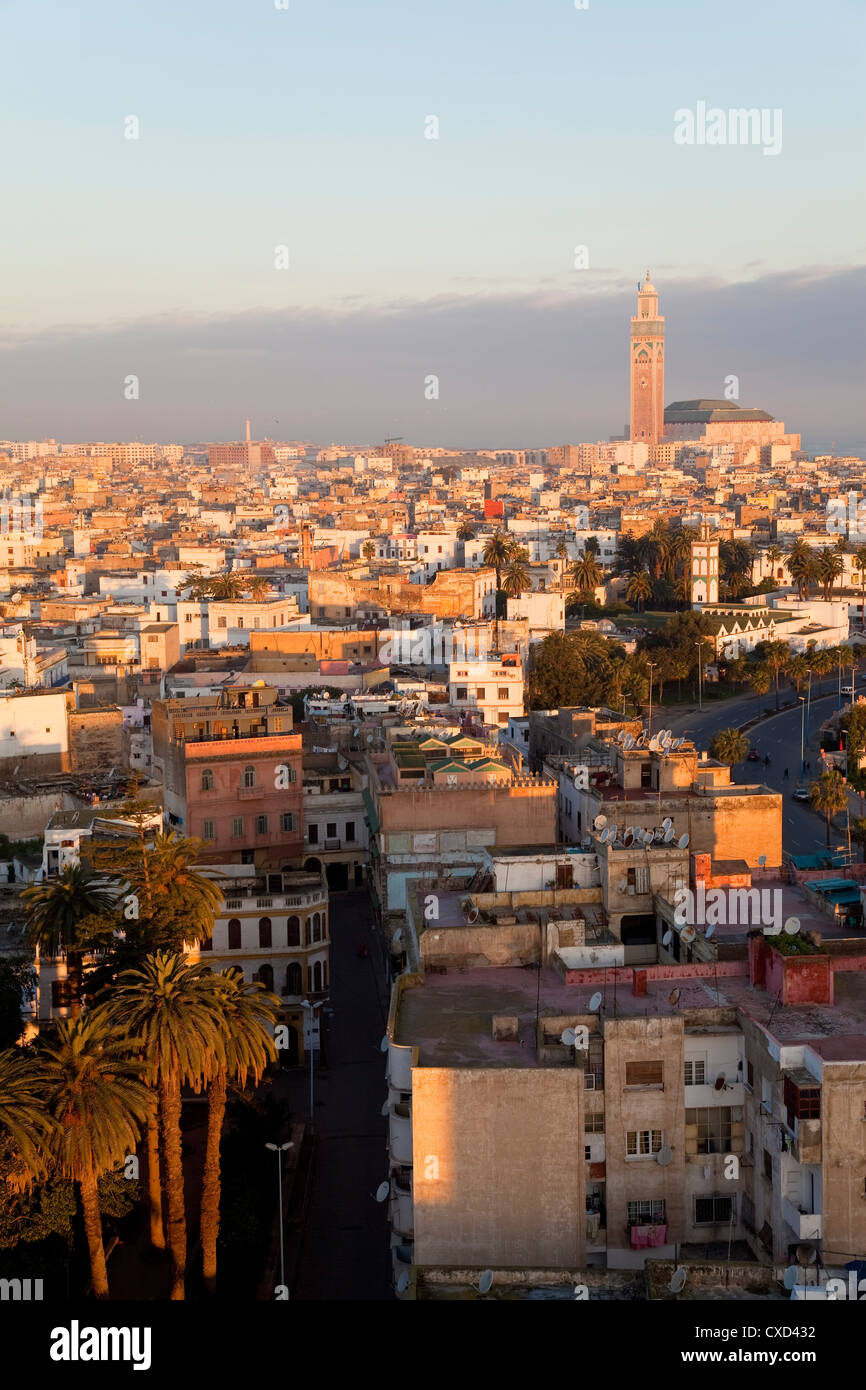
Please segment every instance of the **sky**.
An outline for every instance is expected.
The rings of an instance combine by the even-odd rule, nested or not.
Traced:
[[[239,437],[248,414],[258,434],[362,443],[401,433],[415,443],[516,447],[617,434],[627,418],[628,323],[638,279],[650,268],[668,324],[666,400],[722,394],[726,375],[739,375],[742,404],[764,406],[816,447],[866,442],[862,405],[864,228],[861,1],[732,0],[725,6],[573,0],[207,0],[90,0],[85,8],[25,0],[0,4],[4,81],[0,199],[0,437],[198,439]],[[675,131],[697,107],[766,109],[778,153],[751,144],[676,143]],[[139,377],[139,399],[124,398],[127,376]]]

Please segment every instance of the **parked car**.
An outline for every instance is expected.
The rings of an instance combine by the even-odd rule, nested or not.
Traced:
[[[798,784],[794,789],[793,794],[793,799],[802,802],[807,802],[809,799],[809,790],[804,784]]]
[[[750,748],[746,760],[752,762],[760,762],[760,756],[756,749]]]

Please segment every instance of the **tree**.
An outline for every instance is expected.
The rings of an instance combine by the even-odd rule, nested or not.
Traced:
[[[835,769],[828,769],[811,785],[809,793],[810,803],[815,810],[825,815],[826,823],[826,845],[829,850],[831,817],[844,809],[847,803],[847,789],[842,775]]]
[[[809,659],[803,654],[794,654],[789,659],[786,671],[789,681],[793,684],[798,694],[803,686],[807,683],[810,672]]]
[[[243,575],[236,571],[227,571],[212,577],[209,582],[208,591],[211,598],[218,600],[237,600],[243,597],[245,589],[245,583]]]
[[[362,552],[365,559],[369,562],[375,557],[375,544],[372,539],[368,539],[363,543]]]
[[[8,1149],[11,1162],[7,1180],[17,1187],[23,1187],[48,1173],[46,1146],[53,1128],[52,1120],[45,1108],[46,1071],[42,1060],[29,1050],[11,1048],[0,1053],[0,1138]]]
[[[772,570],[771,578],[775,581],[780,579],[783,576],[778,572],[786,567],[786,563],[783,558],[783,552],[778,545],[772,544],[767,548],[766,557],[770,562]]]
[[[76,1017],[80,1007],[83,976],[83,957],[92,950],[96,939],[109,934],[117,923],[111,923],[107,916],[115,907],[114,897],[103,888],[91,872],[79,864],[66,867],[54,878],[29,887],[22,892],[21,897],[27,908],[27,928],[29,942],[47,956],[65,955],[70,986],[72,1015]]]
[[[573,705],[602,706],[616,701],[619,697],[622,679],[626,676],[624,648],[619,644],[609,642],[595,631],[578,631],[570,633],[553,633],[533,648],[533,663],[529,678],[529,708],[540,709]]]
[[[501,591],[501,581],[502,571],[508,561],[511,544],[510,538],[498,530],[486,540],[482,556],[483,565],[494,569],[496,577],[496,589]]]
[[[139,1124],[145,1120],[149,1105],[148,1089],[139,1078],[140,1065],[129,1053],[127,1043],[113,1036],[104,1013],[98,1008],[80,1019],[56,1025],[56,1042],[42,1049],[48,1110],[56,1124],[49,1141],[53,1165],[59,1176],[76,1182],[81,1200],[94,1290],[97,1298],[107,1298],[109,1293],[98,1194],[98,1178],[120,1164],[137,1144]]]
[[[460,521],[457,531],[457,539],[463,542],[474,540],[476,532],[473,524],[467,520]]]
[[[263,575],[254,574],[250,577],[245,579],[245,588],[248,595],[253,601],[260,602],[264,600],[270,592],[270,585]]]
[[[523,549],[513,551],[503,578],[502,589],[505,594],[512,597],[516,597],[529,588],[531,582],[528,564],[528,552]]]
[[[804,599],[808,594],[811,581],[815,575],[815,558],[810,547],[806,543],[802,537],[798,537],[788,557],[787,566],[790,575],[797,589],[799,599]]]
[[[844,573],[844,561],[841,554],[834,548],[825,546],[820,551],[816,559],[815,573],[823,588],[823,597],[825,601],[831,600],[833,587],[836,581]]]
[[[242,1087],[250,1081],[258,1085],[269,1061],[275,1058],[274,1028],[281,1002],[275,995],[266,992],[259,982],[245,983],[242,972],[229,968],[213,978],[221,990],[222,1030],[225,1057],[215,1069],[208,1085],[208,1121],[201,1207],[201,1233],[203,1256],[203,1275],[206,1292],[215,1293],[220,1204],[220,1145],[226,1108],[228,1084],[232,1080]]]
[[[630,574],[626,594],[626,598],[629,603],[637,604],[638,611],[642,611],[646,601],[652,597],[653,587],[649,573],[645,570],[639,570]]]
[[[755,693],[761,698],[767,694],[772,685],[773,678],[770,669],[761,662],[750,663],[748,675],[748,681]]]
[[[866,546],[861,546],[856,551],[854,555],[854,566],[859,572],[860,580],[861,602],[861,623],[866,624]]]
[[[860,846],[861,852],[861,862],[866,861],[866,818],[860,817],[851,821],[850,826],[851,838]]]
[[[604,575],[601,567],[592,553],[585,549],[583,555],[574,562],[571,571],[572,580],[577,591],[581,594],[591,593],[595,588],[603,582]]]
[[[25,1001],[33,997],[36,987],[36,972],[27,956],[9,955],[3,953],[0,957],[0,1051],[17,1043],[23,1031],[22,1008]]]
[[[777,712],[780,707],[779,682],[781,673],[786,670],[791,657],[791,652],[787,644],[777,639],[771,639],[759,644],[755,650],[760,659],[771,667],[774,674],[775,696],[775,705]]]
[[[716,760],[732,766],[744,760],[749,750],[750,740],[736,728],[728,727],[717,732],[711,739],[709,749],[711,756]]]
[[[181,1133],[181,1088],[185,1083],[200,1089],[226,1061],[222,1029],[223,1017],[219,987],[214,985],[214,976],[200,963],[190,964],[180,956],[160,952],[147,957],[140,968],[122,972],[104,1005],[108,1019],[136,1042],[150,1082],[157,1090],[168,1209],[168,1242],[172,1260],[172,1300],[184,1299],[187,1244]]]

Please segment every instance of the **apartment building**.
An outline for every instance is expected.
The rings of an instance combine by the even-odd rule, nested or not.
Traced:
[[[506,656],[495,660],[451,661],[448,667],[448,691],[449,703],[456,711],[477,715],[484,724],[501,727],[507,726],[510,718],[522,716],[524,712],[524,682],[522,665],[519,657],[510,659]]]
[[[303,806],[305,869],[324,873],[330,889],[335,892],[364,885],[368,840],[362,787],[363,775],[359,767],[341,754],[308,752],[304,757],[303,780]]]
[[[204,841],[203,862],[245,863],[273,872],[299,866],[303,855],[301,736],[292,731],[292,708],[277,704],[278,692],[261,682],[248,689],[227,688],[217,700],[155,700],[152,717],[154,775],[163,781],[166,824]]]

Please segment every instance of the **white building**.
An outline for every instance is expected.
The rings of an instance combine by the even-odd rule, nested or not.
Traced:
[[[494,726],[506,726],[510,718],[524,714],[524,681],[522,667],[518,665],[503,665],[501,661],[449,662],[449,704],[457,710],[476,714],[487,724]]]

